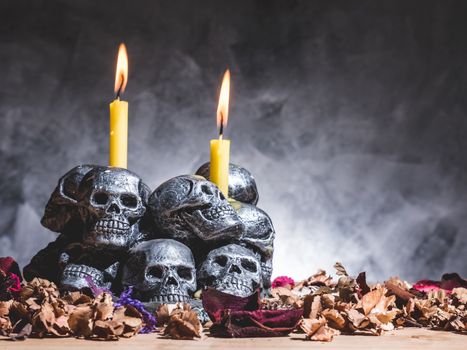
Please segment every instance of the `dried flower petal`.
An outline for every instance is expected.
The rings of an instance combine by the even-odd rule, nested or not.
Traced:
[[[71,330],[75,336],[80,337],[87,337],[91,336],[92,332],[93,311],[90,305],[80,305],[75,308],[70,315],[68,322]]]
[[[167,326],[164,331],[164,335],[174,339],[189,339],[200,338],[202,333],[202,326],[195,311],[183,311],[183,312],[172,315],[169,320]]]
[[[321,312],[321,313],[326,319],[329,323],[329,325],[333,328],[339,329],[339,330],[344,328],[346,322],[342,315],[336,310],[334,309],[326,309]]]

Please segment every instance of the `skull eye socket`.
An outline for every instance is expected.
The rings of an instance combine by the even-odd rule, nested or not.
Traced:
[[[104,205],[108,203],[109,197],[107,193],[103,192],[97,192],[93,194],[92,199],[94,202],[95,203],[99,205]]]
[[[180,267],[177,269],[177,273],[179,276],[180,277],[185,280],[191,280],[192,278],[192,273],[190,268],[186,267]]]
[[[136,208],[138,203],[138,201],[137,197],[131,194],[123,194],[120,196],[121,202],[125,207],[130,208]]]
[[[163,268],[160,266],[152,266],[148,268],[147,273],[146,273],[149,278],[154,278],[161,279],[164,273]]]
[[[203,184],[201,187],[201,191],[204,193],[209,195],[213,195],[213,192],[211,188],[207,184]]]
[[[228,260],[226,256],[222,255],[215,257],[214,262],[215,263],[221,266],[222,267],[226,266],[227,262],[227,260]]]
[[[254,261],[247,259],[242,259],[241,262],[242,267],[246,270],[250,272],[257,272],[257,265]]]

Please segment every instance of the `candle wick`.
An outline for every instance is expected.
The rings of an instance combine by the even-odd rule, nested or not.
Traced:
[[[116,99],[119,100],[120,100],[121,91],[123,86],[123,81],[124,83],[123,77],[121,77],[120,82],[119,88],[118,89],[116,93]]]
[[[222,139],[224,124],[224,116],[222,111],[220,111],[220,126],[219,131],[220,139]]]

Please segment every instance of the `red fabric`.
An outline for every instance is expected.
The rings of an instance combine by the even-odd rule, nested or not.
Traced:
[[[303,314],[303,309],[275,310],[260,310],[259,296],[259,292],[245,298],[223,293],[211,288],[202,293],[203,307],[213,322],[210,332],[211,336],[224,337],[267,337],[286,336],[295,329]]]

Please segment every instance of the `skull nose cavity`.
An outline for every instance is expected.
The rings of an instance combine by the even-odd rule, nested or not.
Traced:
[[[178,282],[177,281],[173,276],[169,276],[167,280],[167,285],[178,286]]]
[[[109,213],[121,214],[120,213],[121,211],[119,207],[116,203],[112,203],[108,206],[107,211]]]
[[[234,273],[241,274],[241,270],[240,269],[236,264],[232,264],[229,269],[229,273]]]

